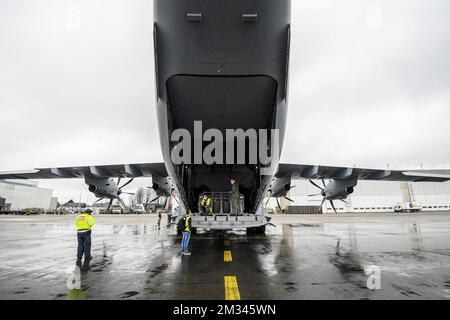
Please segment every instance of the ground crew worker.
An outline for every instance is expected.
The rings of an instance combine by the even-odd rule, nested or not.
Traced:
[[[162,215],[160,210],[158,213],[158,218],[157,225],[159,229],[160,225]]]
[[[235,179],[231,178],[233,179],[230,179],[231,186],[230,199],[231,210],[231,214],[238,215],[239,211],[239,186]]]
[[[201,202],[201,206],[202,212],[206,213],[209,215],[213,214],[212,213],[212,201],[211,196],[204,194],[202,199]]]
[[[91,254],[91,234],[92,228],[95,222],[91,214],[93,210],[87,209],[81,214],[77,216],[76,221],[77,237],[78,241],[77,258],[76,262],[77,266],[81,267],[81,260],[84,254],[84,260],[83,269],[88,269],[90,260],[92,259]]]
[[[185,221],[184,225],[183,236],[181,244],[181,250],[182,255],[191,255],[191,252],[188,251],[188,244],[190,239],[191,231],[191,212],[192,211],[188,210],[185,217]]]

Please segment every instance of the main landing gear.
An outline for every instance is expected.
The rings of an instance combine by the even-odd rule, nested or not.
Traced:
[[[255,227],[247,228],[246,230],[246,234],[249,235],[260,235],[265,234],[265,230],[266,226],[264,225],[265,226]]]

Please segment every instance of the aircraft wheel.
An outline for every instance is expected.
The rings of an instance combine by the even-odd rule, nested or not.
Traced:
[[[265,226],[261,226],[259,227],[247,228],[246,230],[246,234],[249,235],[258,235],[265,234]]]

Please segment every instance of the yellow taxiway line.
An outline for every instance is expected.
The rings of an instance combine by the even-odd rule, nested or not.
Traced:
[[[227,250],[225,250],[224,253],[224,262],[232,262],[232,256],[231,251]]]
[[[237,280],[236,276],[224,276],[225,288],[225,300],[240,300],[240,295],[238,287]]]

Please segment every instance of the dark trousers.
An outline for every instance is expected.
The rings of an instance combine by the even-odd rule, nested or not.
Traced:
[[[77,233],[78,243],[77,257],[80,261],[81,260],[84,253],[84,257],[86,261],[86,259],[91,257],[91,230],[84,232],[79,232]]]
[[[230,201],[231,209],[231,214],[238,215],[239,213],[239,198],[237,196],[233,196],[232,194]]]

